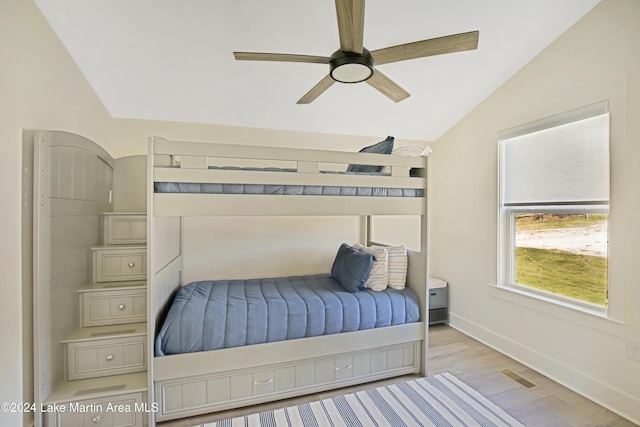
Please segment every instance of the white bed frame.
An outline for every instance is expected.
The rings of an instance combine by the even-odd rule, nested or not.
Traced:
[[[421,215],[421,251],[409,251],[409,269],[407,283],[419,296],[421,322],[398,326],[204,352],[156,357],[149,351],[149,400],[158,404],[158,412],[152,415],[151,423],[218,411],[296,396],[401,375],[426,371],[427,345],[428,291],[428,158],[395,156],[376,154],[171,141],[153,136],[149,139],[148,174],[148,282],[149,344],[154,343],[156,334],[173,294],[183,285],[182,217],[229,215],[235,216],[290,215],[362,215],[362,243],[370,243],[370,215]],[[265,195],[165,194],[154,193],[154,182],[176,182],[241,183],[349,186],[424,189],[424,197],[394,197]],[[269,161],[279,166],[296,168],[298,173],[208,169],[209,165],[239,160],[243,162]],[[391,166],[391,176],[361,176],[318,173],[329,165],[344,170],[349,163]],[[410,169],[420,170],[419,177],[410,176]]]

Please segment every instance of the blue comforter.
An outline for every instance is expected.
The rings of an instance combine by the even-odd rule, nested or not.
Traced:
[[[419,320],[419,308],[415,293],[409,288],[400,291],[389,288],[381,293],[366,289],[356,293],[347,292],[341,285],[328,275],[303,276],[262,279],[205,281],[191,283],[181,288],[175,296],[163,325],[156,339],[155,356],[202,351],[361,330],[415,322]]]
[[[188,183],[154,182],[154,193],[179,193],[202,194],[254,194],[277,195],[310,195],[333,196],[356,196],[379,197],[423,197],[424,189],[406,188],[369,187],[337,186],[305,185],[250,184],[236,183],[225,184],[215,183]],[[290,172],[295,173],[297,169],[285,168],[262,168],[223,166],[225,167],[209,166],[209,169],[222,170],[235,170],[278,172]],[[386,174],[371,172],[348,172],[322,171],[319,173],[328,174],[365,175],[379,176]]]

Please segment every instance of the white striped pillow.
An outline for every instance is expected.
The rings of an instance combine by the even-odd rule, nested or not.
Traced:
[[[388,280],[388,255],[387,248],[378,246],[366,247],[356,242],[353,247],[360,250],[365,253],[373,255],[374,257],[369,277],[364,286],[375,291],[381,291],[387,288]]]
[[[392,150],[391,155],[396,155],[410,157],[425,157],[429,155],[432,151],[431,147],[429,146],[407,145],[409,146],[400,146],[396,147]],[[380,172],[384,174],[391,174],[391,166],[384,166]]]
[[[387,247],[388,259],[388,271],[389,281],[388,286],[394,289],[400,290],[405,288],[408,265],[407,251],[405,245],[393,247]]]

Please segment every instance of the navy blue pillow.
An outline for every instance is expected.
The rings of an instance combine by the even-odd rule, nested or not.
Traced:
[[[343,286],[348,291],[354,293],[362,289],[370,274],[373,258],[372,254],[367,254],[344,243],[340,246],[331,269],[331,276]]]
[[[388,136],[385,140],[378,143],[374,145],[366,147],[360,150],[361,153],[388,154],[392,152],[394,144],[394,136]],[[347,169],[347,172],[372,172],[376,173],[381,171],[383,166],[369,165],[354,165],[350,164]]]

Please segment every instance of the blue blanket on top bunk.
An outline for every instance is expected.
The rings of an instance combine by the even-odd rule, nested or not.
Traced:
[[[300,185],[254,184],[233,183],[229,184],[213,183],[192,183],[154,182],[154,193],[178,193],[201,194],[254,194],[277,195],[311,195],[334,196],[357,196],[380,197],[423,197],[424,189],[408,188],[366,187],[342,186]],[[286,168],[263,168],[227,166],[221,167],[209,165],[209,169],[224,170],[234,170],[280,172],[290,172],[295,173],[296,169]],[[319,171],[323,174],[334,174],[384,176],[389,174],[370,172],[351,172]]]
[[[419,320],[419,308],[416,295],[411,289],[397,290],[389,288],[381,292],[367,289],[354,293],[347,292],[341,285],[328,275],[303,276],[263,279],[204,281],[191,283],[181,288],[175,296],[163,325],[156,339],[155,356],[203,351],[361,330],[415,322]]]

